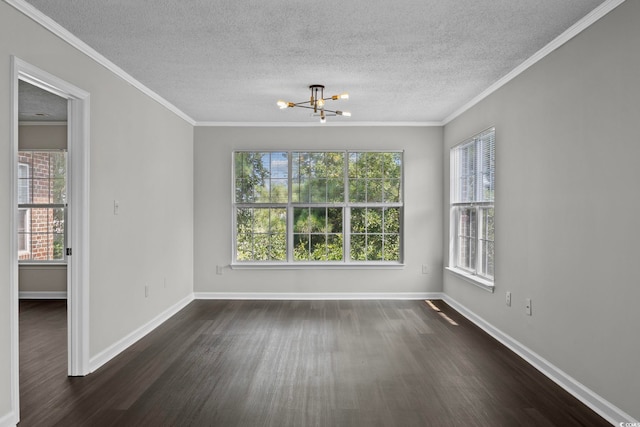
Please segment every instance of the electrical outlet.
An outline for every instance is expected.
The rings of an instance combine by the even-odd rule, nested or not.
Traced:
[[[216,274],[218,275],[222,275],[223,273],[223,266],[219,265],[217,265],[216,268]]]
[[[147,284],[145,284],[145,297],[146,299],[149,295],[149,285]]]
[[[507,291],[506,294],[506,301],[505,301],[507,306],[511,306],[511,292]]]
[[[118,200],[114,200],[113,205],[113,213],[114,215],[118,215],[119,213],[119,202]]]
[[[428,265],[424,264],[422,266],[422,274],[429,274],[429,269]]]
[[[530,298],[527,298],[525,301],[525,311],[527,315],[531,316],[532,314],[532,302]]]

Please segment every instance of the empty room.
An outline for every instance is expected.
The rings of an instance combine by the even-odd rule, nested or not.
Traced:
[[[0,17],[0,269],[0,426],[528,426],[640,426],[640,334],[636,331],[640,287],[634,265],[640,257],[639,198],[640,167],[640,0],[522,1],[270,2],[1,0]]]

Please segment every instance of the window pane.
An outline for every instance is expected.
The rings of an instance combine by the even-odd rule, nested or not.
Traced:
[[[286,152],[234,152],[235,162],[235,168],[236,202],[241,203],[286,203],[288,199],[288,156]]]
[[[65,212],[65,208],[31,208],[29,209],[19,209],[18,224],[18,246],[19,252],[18,256],[20,260],[35,260],[39,261],[64,260],[65,225],[64,222]]]
[[[31,199],[30,194],[30,183],[31,183],[29,174],[30,168],[28,163],[19,163],[18,168],[18,204],[25,204],[30,203]]]
[[[372,152],[365,152],[361,153],[349,153],[349,188],[350,192],[349,201],[355,203],[377,203],[390,202],[395,203],[400,202],[400,181],[402,174],[402,153]]]
[[[62,204],[66,203],[66,179],[67,167],[66,160],[67,152],[49,152],[50,159],[49,163],[50,167],[50,177],[51,181],[50,185],[51,195],[50,199],[53,204]]]
[[[343,214],[343,208],[294,208],[294,260],[299,261],[317,261],[342,260],[343,254],[342,234]]]
[[[494,208],[482,208],[480,211],[480,223],[481,231],[480,229],[479,249],[478,253],[480,258],[479,269],[478,274],[488,278],[493,278],[494,274]]]
[[[310,239],[308,234],[294,234],[294,261],[308,261],[310,258]]]
[[[237,231],[236,240],[236,260],[241,261],[251,261],[286,260],[286,209],[282,208],[238,208],[236,216]]]
[[[385,261],[400,261],[400,257],[399,234],[385,234],[384,241],[384,251],[383,255]]]
[[[383,200],[383,183],[382,179],[370,179],[367,183],[367,189],[366,202],[373,203],[381,203]]]
[[[352,260],[361,261],[399,261],[400,257],[399,232],[400,228],[399,219],[399,208],[351,208],[351,243],[350,254]]]
[[[349,201],[355,203],[359,203],[366,202],[366,180],[362,179],[352,178],[349,182]]]
[[[386,202],[395,203],[400,202],[400,179],[386,179],[384,182],[384,201]]]
[[[66,204],[66,152],[62,151],[48,152],[50,151],[20,151],[18,154],[18,204]]]
[[[350,259],[356,261],[366,261],[366,235],[362,234],[352,234],[351,236]]]
[[[382,214],[383,208],[365,208],[366,214],[366,229],[367,233],[382,233]]]
[[[339,261],[343,260],[343,248],[344,246],[343,241],[342,234],[327,234],[327,251],[326,260],[331,261]]]
[[[326,202],[327,198],[326,189],[327,191],[327,183],[325,179],[319,179],[317,178],[310,181],[311,186],[310,193],[310,203],[319,203]]]
[[[467,270],[471,270],[475,271],[475,266],[476,260],[475,256],[476,252],[476,226],[477,228],[476,212],[475,208],[460,208],[458,211],[458,255],[457,266]]]
[[[381,261],[383,258],[383,240],[382,235],[378,234],[367,234],[367,250],[366,259],[374,261]]]
[[[399,222],[400,214],[400,208],[384,208],[384,232],[391,234],[399,234],[400,230],[400,220]]]
[[[344,202],[344,153],[340,152],[294,152],[292,155],[292,167],[293,203],[313,203]]]

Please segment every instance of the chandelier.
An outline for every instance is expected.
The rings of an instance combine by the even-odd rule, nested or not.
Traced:
[[[348,93],[343,93],[339,95],[335,95],[325,98],[324,95],[324,85],[315,84],[309,86],[310,92],[310,100],[296,103],[280,100],[276,103],[280,109],[283,109],[296,107],[309,109],[313,109],[313,116],[320,116],[320,123],[326,123],[326,116],[343,116],[350,117],[352,113],[345,111],[325,109],[325,101],[332,100],[348,99],[349,97]]]

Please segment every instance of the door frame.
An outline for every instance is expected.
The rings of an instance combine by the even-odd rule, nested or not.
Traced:
[[[11,383],[12,406],[15,414],[19,414],[19,322],[18,317],[19,303],[17,239],[16,232],[18,212],[17,207],[17,167],[19,119],[18,92],[19,81],[23,81],[68,100],[67,145],[69,170],[67,180],[67,190],[69,202],[67,236],[67,246],[72,249],[72,255],[67,257],[67,268],[68,376],[83,376],[90,373],[89,344],[89,191],[89,170],[90,164],[89,145],[90,94],[83,90],[19,58],[12,56],[11,106],[10,140],[12,161],[10,163],[12,212],[10,218],[10,254],[11,258],[9,276],[10,289],[11,331]]]

